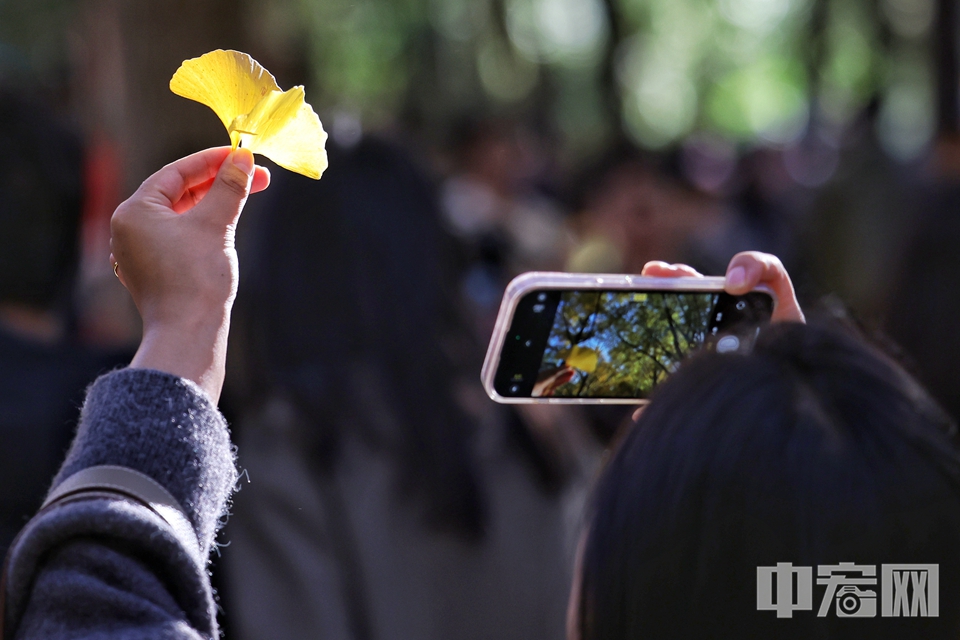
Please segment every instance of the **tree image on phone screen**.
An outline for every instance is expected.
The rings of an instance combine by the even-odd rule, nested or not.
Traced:
[[[609,275],[596,282],[581,274],[533,274],[520,278],[515,290],[507,292],[481,377],[492,399],[507,402],[610,403],[642,403],[683,361],[698,351],[734,352],[751,348],[760,327],[772,317],[773,297],[763,289],[734,296],[722,290],[722,280],[644,281]],[[573,287],[536,287],[545,280],[552,284],[572,283]]]
[[[536,397],[645,397],[687,356],[706,342],[712,314],[719,296],[713,293],[666,294],[651,292],[567,291],[562,294],[532,394]]]

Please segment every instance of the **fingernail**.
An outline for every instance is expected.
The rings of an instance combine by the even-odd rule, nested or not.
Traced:
[[[248,175],[252,174],[254,165],[254,160],[252,152],[249,150],[244,148],[240,148],[233,152],[233,156],[232,160],[234,165]]]
[[[746,279],[746,275],[744,267],[738,266],[731,269],[726,275],[726,286],[734,288],[741,288],[745,283]]]

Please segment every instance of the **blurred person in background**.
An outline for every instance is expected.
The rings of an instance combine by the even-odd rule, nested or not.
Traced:
[[[835,294],[859,317],[874,325],[881,324],[890,294],[902,276],[902,261],[906,244],[916,231],[916,222],[926,217],[920,194],[924,191],[921,162],[907,164],[890,157],[873,133],[878,127],[878,105],[873,104],[863,110],[844,132],[836,174],[819,189],[808,193],[812,201],[799,229],[798,237],[811,279],[819,291]]]
[[[79,138],[44,106],[0,90],[0,149],[0,288],[0,480],[0,553],[4,553],[14,536],[40,504],[72,438],[84,389],[99,373],[123,362],[119,354],[98,353],[83,346],[77,337],[73,299],[82,198],[82,150]]]
[[[722,240],[734,224],[735,218],[712,197],[695,191],[668,175],[634,146],[625,142],[617,145],[580,177],[574,202],[576,212],[571,224],[576,239],[566,260],[565,270],[577,272],[639,273],[646,262],[656,258],[670,262],[690,262],[701,268],[722,269],[735,250]]]
[[[503,119],[466,119],[460,122],[454,133],[452,143],[453,170],[441,187],[442,216],[445,226],[459,242],[460,293],[479,338],[486,341],[492,331],[502,293],[510,279],[524,271],[561,269],[570,239],[564,224],[564,215],[559,203],[546,192],[542,185],[544,158],[533,134],[518,123]]]
[[[956,419],[960,419],[960,337],[956,329],[960,311],[960,296],[957,292],[960,279],[960,162],[960,139],[945,136],[938,142],[935,157],[928,167],[927,179],[914,192],[910,205],[903,208],[909,213],[908,231],[902,234],[902,257],[892,256],[900,276],[885,286],[885,328],[904,352],[905,359],[936,398]]]
[[[549,639],[561,637],[573,555],[573,526],[566,498],[587,480],[513,413],[493,408],[477,382],[483,347],[458,314],[453,255],[434,188],[417,165],[399,146],[368,136],[349,148],[330,145],[330,167],[318,183],[280,172],[268,197],[250,211],[238,241],[245,274],[237,309],[225,406],[233,416],[240,447],[240,467],[250,475],[236,496],[225,539],[223,594],[230,636],[243,640],[270,638],[437,639]]]

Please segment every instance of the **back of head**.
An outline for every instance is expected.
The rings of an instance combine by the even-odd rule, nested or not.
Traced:
[[[37,105],[0,90],[0,148],[3,152],[0,156],[0,302],[25,304],[48,310],[69,293],[76,262],[82,186],[80,144],[74,135],[59,124],[50,112]]]
[[[578,630],[581,640],[687,637],[733,638],[956,637],[960,624],[960,516],[960,458],[952,442],[952,424],[918,384],[890,360],[845,331],[790,324],[765,330],[751,354],[705,354],[688,362],[663,386],[613,457],[597,489],[581,563]],[[881,573],[892,564],[936,564],[939,570],[939,617],[883,617],[886,584]],[[836,606],[853,585],[858,607]],[[804,579],[812,583],[812,600],[803,601]]]

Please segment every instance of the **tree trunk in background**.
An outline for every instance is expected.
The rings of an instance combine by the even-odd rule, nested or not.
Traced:
[[[957,135],[960,131],[960,95],[960,70],[958,70],[957,41],[958,18],[956,0],[937,0],[937,16],[935,22],[935,65],[937,76],[938,135]]]
[[[621,13],[618,9],[618,3],[614,0],[603,0],[603,6],[609,23],[609,34],[603,56],[603,62],[600,74],[601,97],[606,117],[618,138],[623,128],[623,98],[617,76],[617,56],[621,45],[627,34]]]

